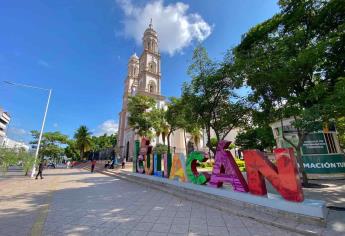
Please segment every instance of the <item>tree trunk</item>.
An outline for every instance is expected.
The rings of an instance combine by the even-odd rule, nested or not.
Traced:
[[[166,135],[164,131],[162,134],[163,145],[164,144],[165,146],[166,140]]]
[[[194,140],[196,147],[197,152],[199,150],[198,143],[199,142],[198,138],[195,138]]]
[[[216,151],[213,147],[212,149],[211,142],[210,127],[206,127],[207,137],[207,143],[206,145],[209,149],[209,155],[211,159],[211,150],[214,155],[215,157]]]
[[[185,145],[186,155],[188,155],[188,152],[186,140],[186,131],[184,128],[184,141]]]
[[[302,155],[301,150],[301,145],[299,144],[296,149],[297,156],[296,158],[299,165],[299,170],[302,175],[302,185],[306,187],[309,184],[307,175],[305,171],[305,169],[303,163]]]
[[[171,153],[170,150],[171,152],[170,147],[170,136],[173,131],[170,131],[168,134],[167,138],[168,148],[168,153]]]
[[[282,137],[283,139],[284,140],[290,144],[295,150],[297,155],[296,158],[297,162],[299,166],[299,171],[302,175],[302,185],[306,187],[309,183],[308,182],[307,173],[306,175],[305,169],[303,163],[302,155],[301,151],[301,147],[304,141],[305,134],[302,134],[300,130],[296,131],[298,132],[298,144],[297,146],[290,140],[285,137],[284,133],[283,122],[281,118]]]

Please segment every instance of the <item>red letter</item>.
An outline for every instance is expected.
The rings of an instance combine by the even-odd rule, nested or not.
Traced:
[[[274,150],[276,161],[276,166],[272,164],[264,154],[257,150],[248,150],[244,151],[244,156],[247,175],[247,179],[250,193],[257,195],[266,195],[267,191],[264,178],[265,177],[281,195],[284,198],[289,201],[300,202],[304,200],[304,198],[298,173],[294,153],[292,148],[279,148]]]

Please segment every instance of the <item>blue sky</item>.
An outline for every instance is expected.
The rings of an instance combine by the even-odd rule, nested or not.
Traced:
[[[37,1],[5,0],[0,2],[0,81],[6,80],[54,89],[53,90],[45,131],[53,131],[58,130],[72,137],[75,130],[82,124],[88,126],[96,136],[105,132],[111,133],[115,130],[122,102],[123,84],[126,74],[128,57],[135,51],[139,56],[141,52],[140,36],[153,17],[153,27],[157,29],[161,46],[162,80],[162,94],[166,96],[179,96],[182,82],[190,80],[186,72],[194,46],[200,40],[213,59],[220,60],[228,49],[239,43],[242,34],[246,32],[253,26],[269,18],[279,11],[276,1],[258,0],[173,1],[88,0],[53,0]],[[0,105],[12,115],[12,121],[9,128],[9,136],[18,140],[29,140],[29,131],[40,128],[48,92],[11,86],[0,82]]]

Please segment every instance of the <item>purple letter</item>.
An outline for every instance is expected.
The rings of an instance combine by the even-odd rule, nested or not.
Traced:
[[[223,182],[228,182],[233,186],[233,190],[239,192],[248,192],[248,186],[233,157],[230,151],[225,151],[229,146],[231,142],[225,140],[221,140],[218,144],[216,152],[215,162],[209,184],[215,187],[221,187],[223,184]]]

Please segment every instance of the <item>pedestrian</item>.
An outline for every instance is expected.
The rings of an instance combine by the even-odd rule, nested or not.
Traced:
[[[44,165],[43,167],[43,163],[42,160],[39,164],[38,168],[38,172],[35,179],[39,179],[38,178],[39,175],[42,180],[43,178],[43,176],[42,176]]]
[[[96,160],[94,159],[92,159],[91,164],[91,171],[93,174],[94,170],[96,164]]]
[[[122,169],[126,168],[125,167],[125,159],[123,159],[122,164]]]

